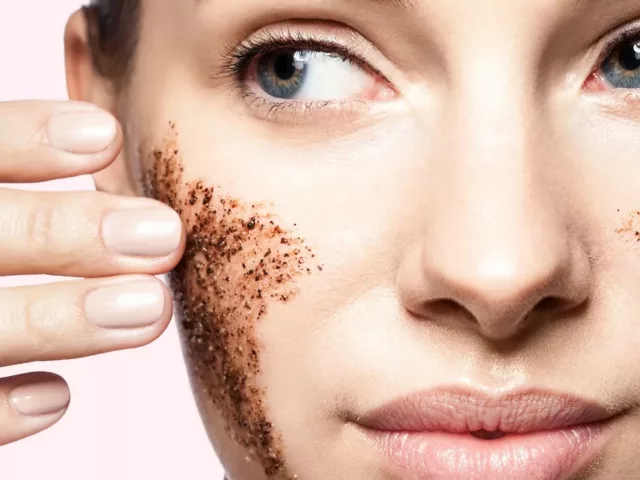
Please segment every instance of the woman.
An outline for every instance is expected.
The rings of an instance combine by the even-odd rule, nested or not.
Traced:
[[[640,6],[636,1],[496,0],[432,2],[417,0],[234,1],[101,0],[71,17],[65,34],[69,96],[112,113],[123,129],[94,107],[29,103],[2,106],[12,130],[4,133],[1,181],[28,181],[94,171],[100,194],[59,196],[47,203],[32,194],[0,198],[9,226],[3,234],[2,273],[44,272],[104,279],[3,292],[3,364],[76,356],[141,345],[160,335],[172,313],[168,291],[143,275],[173,270],[169,278],[194,393],[212,443],[231,479],[634,479],[640,467],[637,444],[640,440],[640,335],[635,317],[639,295],[637,148],[640,144]],[[36,432],[60,419],[68,402],[68,391],[60,379],[43,375],[5,380],[0,388],[13,407],[5,412],[4,444]],[[24,140],[36,129],[38,147]]]

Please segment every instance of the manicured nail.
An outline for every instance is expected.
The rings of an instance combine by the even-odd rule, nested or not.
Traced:
[[[88,154],[101,152],[112,144],[117,134],[117,126],[115,118],[106,112],[97,110],[66,113],[54,116],[49,121],[47,127],[47,134],[50,143],[54,148],[76,154]]]
[[[59,380],[52,380],[34,384],[29,384],[16,387],[11,393],[9,397],[11,403],[14,409],[23,415],[34,416],[50,415],[59,412],[67,407],[70,401],[70,397],[68,388],[64,382]]]
[[[159,321],[164,311],[165,298],[163,289],[157,281],[149,280],[150,281],[133,282],[105,287],[89,293],[85,299],[84,309],[87,320],[102,328],[111,329],[122,329],[147,327]]]
[[[151,208],[113,211],[107,214],[103,220],[102,227],[102,236],[104,244],[110,249],[118,254],[151,257],[163,257],[172,254],[180,245],[182,229],[180,218],[176,212],[167,207]]]

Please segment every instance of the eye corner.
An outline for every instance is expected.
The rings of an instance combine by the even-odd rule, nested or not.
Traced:
[[[583,89],[588,93],[596,94],[606,92],[610,87],[607,86],[605,78],[602,75],[600,65],[589,74],[583,85]]]

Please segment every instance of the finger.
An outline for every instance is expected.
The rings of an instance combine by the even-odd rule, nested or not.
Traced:
[[[35,361],[59,360],[82,357],[113,351],[143,346],[158,338],[168,325],[172,314],[172,304],[170,292],[162,282],[153,277],[139,276],[128,276],[97,280],[69,281],[46,285],[0,289],[0,366],[14,365]]]
[[[0,102],[0,183],[20,183],[44,181],[92,173],[103,169],[115,159],[121,148],[122,142],[121,129],[113,116],[93,105],[75,102],[39,101],[16,101],[14,102]]]
[[[62,276],[102,277],[128,273],[158,274],[165,273],[175,267],[182,255],[186,238],[179,214],[163,204],[152,199],[121,197],[99,192],[34,192],[0,189],[0,276],[31,274],[46,274]]]
[[[46,373],[30,373],[22,375],[0,379],[0,446],[17,441],[42,431],[54,425],[64,414],[68,407],[70,399],[69,389],[65,381],[57,375]]]

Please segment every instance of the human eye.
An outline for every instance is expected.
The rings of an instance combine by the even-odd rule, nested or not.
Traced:
[[[596,68],[587,81],[586,86],[587,90],[593,92],[604,92],[611,91],[615,94],[621,94],[625,100],[640,99],[640,91],[634,91],[640,89],[640,24],[631,27],[627,27],[618,32],[613,34],[613,38],[607,42]]]
[[[347,115],[348,119],[366,114],[373,103],[388,102],[397,96],[395,90],[388,80],[362,55],[356,51],[357,47],[348,40],[342,40],[336,35],[326,35],[296,32],[289,28],[258,32],[239,45],[228,50],[223,70],[233,78],[251,114],[263,120],[284,123],[298,123]]]

